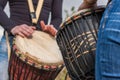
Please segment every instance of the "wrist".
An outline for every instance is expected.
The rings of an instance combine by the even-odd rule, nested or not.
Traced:
[[[12,35],[15,35],[15,30],[17,26],[16,26],[12,28],[10,32]]]
[[[83,3],[85,4],[87,8],[95,8],[97,5],[97,0],[85,0]]]
[[[97,4],[97,0],[84,0],[84,4],[85,3],[89,5],[93,5]]]

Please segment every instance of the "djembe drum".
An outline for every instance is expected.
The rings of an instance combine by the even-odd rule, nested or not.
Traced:
[[[94,80],[94,75],[95,57],[96,44],[97,38],[97,34],[100,21],[102,15],[104,11],[104,7],[99,7],[95,9],[85,9],[78,12],[73,15],[66,20],[61,26],[60,30],[58,31],[56,39],[62,54],[66,67],[70,76],[72,80]]]
[[[63,60],[61,54],[59,50],[59,48],[55,40],[56,39],[52,37],[48,34],[40,31],[35,31],[32,36],[31,38],[23,38],[17,35],[13,43],[12,51],[9,63],[9,80],[53,80],[55,79],[57,75],[63,67]]]

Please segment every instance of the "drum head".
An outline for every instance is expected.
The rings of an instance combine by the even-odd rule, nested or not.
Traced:
[[[30,58],[34,60],[32,61],[34,61],[41,64],[45,64],[52,65],[52,64],[57,65],[63,63],[62,55],[61,54],[58,46],[54,37],[53,37],[48,34],[41,31],[35,31],[32,36],[31,38],[23,38],[19,36],[16,36],[15,40],[15,44],[17,48],[20,52],[20,53],[23,57],[20,58]],[[17,52],[16,54],[18,54]]]

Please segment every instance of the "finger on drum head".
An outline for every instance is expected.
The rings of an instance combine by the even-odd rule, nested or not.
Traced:
[[[34,26],[29,26],[34,30],[37,28]]]
[[[43,31],[46,31],[47,29],[46,25],[45,25],[44,21],[40,21],[41,27]]]
[[[24,32],[27,33],[25,32],[29,33],[33,33],[33,29],[27,26],[23,26],[22,29],[23,34]]]
[[[23,33],[19,32],[18,35],[24,38],[25,36]]]

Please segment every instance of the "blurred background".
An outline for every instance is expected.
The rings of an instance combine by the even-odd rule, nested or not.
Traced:
[[[70,15],[74,12],[76,12],[78,8],[83,0],[63,0],[63,22],[65,18]],[[108,0],[98,0],[98,5],[106,5],[106,4]],[[8,3],[5,9],[5,11],[9,17],[9,10]],[[0,25],[0,40],[3,34],[3,29]]]

